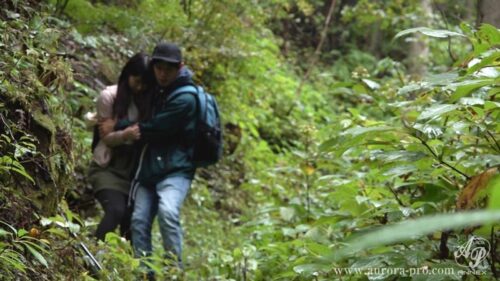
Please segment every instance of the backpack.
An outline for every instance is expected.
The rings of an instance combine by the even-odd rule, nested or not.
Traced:
[[[205,167],[214,164],[219,161],[222,156],[223,148],[223,141],[221,123],[219,111],[215,98],[204,90],[201,86],[189,85],[178,88],[170,94],[169,101],[181,94],[188,93],[195,96],[197,105],[197,118],[195,128],[194,150],[193,157],[193,161],[196,167]]]

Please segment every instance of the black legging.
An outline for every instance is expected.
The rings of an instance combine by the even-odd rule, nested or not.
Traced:
[[[96,196],[104,210],[105,214],[98,226],[96,232],[96,237],[100,240],[104,241],[106,233],[114,231],[119,224],[120,226],[120,234],[128,240],[130,240],[130,235],[131,209],[127,205],[128,198],[126,194],[115,190],[105,189],[98,192]]]

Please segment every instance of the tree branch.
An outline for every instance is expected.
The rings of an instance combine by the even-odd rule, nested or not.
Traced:
[[[439,157],[432,149],[427,143],[427,142],[422,139],[417,137],[426,148],[430,151],[434,158],[440,162],[441,164],[446,166],[465,177],[468,180],[470,180],[470,177],[456,168],[449,164],[443,160],[439,158]]]
[[[401,200],[395,190],[393,189],[389,186],[389,189],[394,196],[399,205],[403,207],[407,207]]]
[[[321,33],[321,36],[319,44],[318,44],[314,53],[309,62],[309,66],[305,74],[302,78],[298,87],[296,91],[296,96],[300,96],[303,87],[305,83],[308,79],[317,61],[323,45],[325,40],[328,29],[328,27],[330,23],[335,6],[336,0],[332,0],[329,9],[327,16],[325,20],[324,27]]]
[[[456,62],[458,59],[455,54],[454,55],[451,49],[451,37],[449,36],[447,37],[448,41],[448,53],[453,62]],[[446,16],[443,10],[434,2],[433,3],[434,5],[438,10],[445,24],[447,30],[449,30],[449,27],[448,22],[446,18]]]
[[[486,131],[489,136],[494,142],[495,143],[498,150],[500,150],[500,145],[496,139],[495,138],[493,134],[488,130]]]

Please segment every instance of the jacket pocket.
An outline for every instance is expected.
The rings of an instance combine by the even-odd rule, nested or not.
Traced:
[[[167,158],[165,153],[165,155],[161,154],[162,155],[157,155],[154,160],[155,164],[154,167],[158,174],[160,174],[166,171],[166,162]]]
[[[139,178],[140,182],[153,184],[157,181],[165,176],[167,169],[168,154],[167,151],[150,148],[145,158],[145,162],[140,172]]]

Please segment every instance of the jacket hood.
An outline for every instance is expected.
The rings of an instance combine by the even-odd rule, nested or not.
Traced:
[[[187,78],[192,79],[193,75],[193,72],[186,66],[182,66],[177,76],[177,79],[182,77],[186,77]]]

